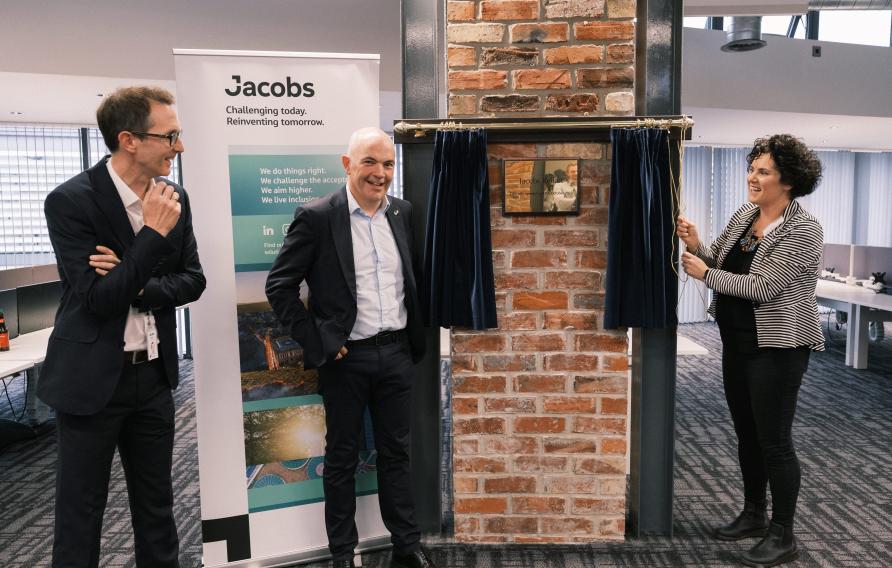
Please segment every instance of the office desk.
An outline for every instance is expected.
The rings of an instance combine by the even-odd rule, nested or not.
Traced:
[[[14,339],[10,340],[10,350],[6,352],[0,353],[0,361],[9,360],[26,360],[31,361],[36,365],[42,363],[45,358],[48,341],[53,328],[48,328],[37,331],[20,335]]]
[[[0,418],[0,444],[23,439],[33,438],[35,434],[32,428],[26,424],[15,420]],[[9,352],[5,352],[0,355],[0,378],[5,378],[33,368],[34,366],[30,360],[19,360],[5,357]],[[7,400],[0,400],[0,403],[5,404]],[[14,416],[16,410],[10,409]],[[4,383],[4,391],[6,386]]]
[[[0,378],[3,378],[14,375],[22,371],[25,371],[33,367],[33,363],[29,360],[21,360],[3,357],[4,354],[0,354]]]
[[[868,364],[868,325],[870,321],[882,322],[892,319],[892,295],[880,294],[855,286],[822,280],[818,280],[816,292],[817,301],[820,305],[848,313],[845,364],[858,369],[866,369]]]
[[[34,437],[34,432],[31,425],[40,426],[47,422],[49,414],[49,408],[36,398],[36,387],[39,375],[39,366],[45,359],[47,344],[53,328],[49,328],[21,335],[10,341],[10,350],[0,353],[0,379],[26,370],[27,376],[25,411],[28,424],[11,421],[3,421],[0,425],[0,438],[4,441]]]

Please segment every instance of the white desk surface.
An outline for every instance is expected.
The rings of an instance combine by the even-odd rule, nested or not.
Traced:
[[[9,352],[0,353],[0,378],[10,376],[29,369],[35,365],[31,360],[26,360],[12,359],[4,356]]]
[[[5,352],[0,353],[0,363],[7,361],[25,361],[29,362],[33,365],[38,364],[43,362],[45,358],[48,340],[53,328],[48,328],[38,331],[20,335],[10,341],[10,350]]]
[[[817,298],[824,298],[888,311],[892,311],[892,295],[886,294],[878,294],[870,290],[837,282],[833,282],[819,279],[817,283],[816,294]]]

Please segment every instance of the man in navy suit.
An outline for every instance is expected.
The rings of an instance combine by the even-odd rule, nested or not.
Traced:
[[[121,89],[105,97],[97,112],[98,125],[112,155],[51,191],[45,202],[46,219],[59,270],[62,294],[38,387],[38,396],[56,410],[58,438],[55,529],[53,567],[98,567],[101,531],[113,455],[117,447],[126,476],[135,541],[137,567],[178,567],[178,539],[172,511],[171,465],[174,436],[174,411],[172,391],[178,384],[175,307],[197,300],[206,286],[194,239],[188,198],[183,188],[167,180],[173,161],[184,149],[172,94],[162,89],[137,87]]]
[[[395,167],[394,145],[386,133],[377,128],[365,128],[354,132],[342,161],[348,179],[346,187],[299,207],[267,280],[266,294],[279,320],[303,348],[306,368],[318,368],[320,389],[326,413],[326,446],[323,479],[325,494],[325,521],[334,568],[351,568],[358,536],[355,520],[355,479],[363,414],[367,406],[371,413],[376,450],[380,505],[383,522],[392,535],[394,565],[412,568],[434,567],[420,545],[420,531],[415,519],[409,464],[410,402],[415,363],[424,355],[424,335],[420,318],[412,256],[411,204],[387,194]],[[304,280],[310,290],[308,308],[300,298],[300,285]]]

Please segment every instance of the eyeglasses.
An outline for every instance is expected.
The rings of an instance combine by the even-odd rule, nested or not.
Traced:
[[[162,134],[143,132],[134,132],[136,131],[130,133],[140,137],[144,137],[146,136],[164,139],[168,140],[170,146],[172,147],[175,145],[182,135],[182,131],[177,131],[166,134]]]

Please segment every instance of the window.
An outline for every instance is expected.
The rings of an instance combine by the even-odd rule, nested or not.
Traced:
[[[683,17],[683,26],[691,28],[706,29],[707,25],[708,18],[704,17]]]
[[[820,11],[819,40],[825,41],[889,47],[892,43],[890,36],[890,30],[892,30],[892,10],[862,10],[858,11]]]
[[[761,30],[762,34],[770,34],[786,36],[791,22],[795,16],[781,15],[783,16],[763,16],[761,23]],[[795,38],[805,39],[805,18],[803,17],[796,30]]]
[[[87,162],[86,167],[90,167],[100,160],[100,158],[110,153],[99,130],[95,128],[90,128],[87,136],[89,151],[89,156]]]
[[[81,155],[80,129],[71,127],[0,125],[0,224],[0,268],[54,263],[55,259],[49,239],[43,213],[43,202],[47,194],[59,184],[81,171],[83,163]]]
[[[54,263],[55,259],[45,223],[43,204],[47,194],[60,184],[91,166],[108,152],[98,129],[55,125],[0,124],[0,269]],[[171,180],[180,181],[180,164],[178,159],[171,170]],[[85,147],[89,150],[86,156],[83,151]]]

